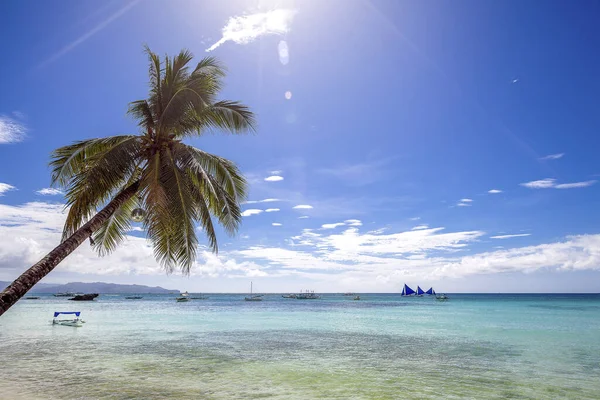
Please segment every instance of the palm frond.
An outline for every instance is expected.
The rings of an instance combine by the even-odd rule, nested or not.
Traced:
[[[226,69],[223,64],[218,61],[215,57],[205,57],[199,62],[194,70],[191,75],[192,78],[207,76],[211,76],[220,79],[226,76]]]
[[[204,195],[201,189],[201,185],[196,176],[190,176],[190,180],[192,181],[192,188],[191,193],[194,199],[198,212],[199,221],[211,249],[214,253],[218,253],[218,244],[217,237],[211,215],[210,208],[208,204],[207,196]]]
[[[237,231],[242,220],[240,202],[245,199],[247,186],[246,181],[233,163],[220,157],[207,153],[186,145],[178,143],[173,146],[174,151],[195,187],[198,193],[207,203],[212,214],[218,218],[228,234],[232,235]]]
[[[99,206],[107,201],[119,191],[127,180],[136,172],[142,150],[140,138],[136,136],[132,136],[127,139],[102,152],[86,158],[85,163],[85,168],[71,178],[69,186],[65,195],[69,209],[63,232],[63,239],[69,236],[80,227]]]
[[[241,202],[245,200],[247,196],[248,183],[235,163],[222,157],[203,151],[192,146],[181,143],[174,143],[173,150],[184,168],[190,168],[194,174],[202,174],[204,180],[208,180],[208,183],[212,184],[212,180],[207,179],[209,175],[213,177],[217,185],[221,186],[227,193],[237,201]]]
[[[115,250],[125,237],[127,233],[131,228],[131,213],[138,205],[138,200],[135,196],[128,200],[116,211],[112,215],[102,226],[100,229],[94,232],[92,236],[95,250],[102,256],[106,255]]]
[[[73,177],[89,166],[89,162],[90,158],[110,150],[124,142],[136,137],[132,135],[122,135],[103,138],[92,139],[76,142],[71,145],[61,147],[55,150],[51,154],[50,166],[52,167],[52,174],[51,181],[52,185],[57,185],[63,187],[67,186]]]
[[[162,81],[162,67],[160,58],[157,54],[153,53],[146,44],[144,47],[145,53],[148,55],[149,61],[150,93],[149,104],[152,106],[154,115],[161,115],[163,110],[162,87],[161,89]]]
[[[154,118],[150,106],[146,100],[139,100],[130,103],[128,109],[127,113],[138,121],[138,125],[146,130],[149,129],[153,129],[155,125]]]

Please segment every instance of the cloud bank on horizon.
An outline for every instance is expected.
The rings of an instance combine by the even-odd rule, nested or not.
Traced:
[[[192,276],[215,278],[242,278],[257,277],[310,279],[334,287],[346,287],[354,282],[359,282],[372,289],[390,289],[412,277],[426,280],[465,277],[475,274],[491,274],[511,272],[532,272],[543,269],[566,271],[600,270],[600,234],[567,236],[564,240],[534,245],[465,254],[485,236],[484,231],[448,231],[442,227],[417,226],[409,230],[389,232],[384,229],[373,231],[361,231],[362,222],[358,220],[348,220],[339,223],[325,224],[319,229],[305,228],[286,239],[286,243],[279,246],[251,241],[236,248],[220,252],[218,256],[209,252],[207,246],[200,246],[198,258],[192,270]],[[0,236],[5,238],[0,244],[0,279],[10,279],[42,257],[59,242],[65,215],[64,205],[41,202],[31,202],[18,206],[0,205]],[[89,246],[81,246],[56,269],[78,275],[92,274],[115,277],[135,275],[156,276],[165,273],[155,261],[151,245],[142,237],[129,235],[123,245],[108,257],[98,257]],[[492,239],[517,239],[531,235],[525,233],[491,236]],[[271,226],[283,229],[284,223],[272,221]],[[142,228],[136,227],[131,232],[141,232]]]

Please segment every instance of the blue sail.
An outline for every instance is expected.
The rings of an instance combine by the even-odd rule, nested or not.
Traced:
[[[415,291],[409,287],[405,284],[403,290],[403,295],[407,296],[415,294]]]
[[[436,294],[435,293],[435,292],[432,287],[430,289],[425,292],[425,294],[432,295]]]
[[[405,296],[405,288],[403,287],[402,291],[401,296]]]
[[[419,285],[417,288],[417,290],[416,294],[419,295],[423,295],[425,293],[420,287]]]

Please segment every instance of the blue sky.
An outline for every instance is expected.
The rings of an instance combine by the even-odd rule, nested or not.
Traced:
[[[143,0],[106,2],[82,1],[40,2],[10,1],[0,4],[0,48],[4,61],[0,66],[4,96],[0,96],[0,272],[0,280],[10,280],[56,245],[64,216],[62,195],[37,193],[49,185],[48,158],[52,149],[80,139],[136,132],[135,124],[125,114],[127,102],[146,97],[147,63],[142,44],[163,55],[188,47],[197,57],[216,56],[230,68],[222,98],[245,101],[258,115],[258,134],[241,137],[209,136],[191,140],[191,144],[237,161],[252,185],[242,230],[233,239],[220,232],[221,250],[217,258],[202,247],[191,277],[166,276],[155,262],[141,232],[133,231],[125,246],[110,256],[98,259],[85,244],[44,281],[103,281],[159,285],[197,291],[245,291],[252,279],[259,291],[295,291],[308,288],[323,291],[399,291],[403,283],[437,287],[439,291],[600,291],[600,164],[598,160],[600,117],[597,108],[600,33],[595,18],[600,10],[594,3],[490,1],[433,2],[383,1],[164,1]]]

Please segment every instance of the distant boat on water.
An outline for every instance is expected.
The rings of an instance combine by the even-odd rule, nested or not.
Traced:
[[[84,321],[80,318],[80,311],[75,312],[55,312],[52,322],[53,325],[58,325],[75,327],[79,327],[83,326]],[[72,314],[76,317],[72,318],[60,319],[58,317],[61,315],[67,315]]]
[[[250,296],[245,296],[245,301],[262,301],[262,295],[253,295],[253,284],[251,281],[251,285]]]
[[[404,286],[402,290],[401,296],[411,296],[415,294],[416,292],[411,288],[407,285],[405,283]]]
[[[314,291],[312,291],[306,290],[306,292],[302,292],[297,295],[296,294],[296,299],[320,299],[321,297],[321,296],[314,293]]]
[[[30,297],[25,297],[25,299],[32,300],[38,300],[41,298],[37,296],[28,296]]]
[[[282,298],[292,298],[294,299],[298,296],[295,294],[288,294],[286,295],[282,295]]]
[[[91,293],[93,294],[86,294],[76,295],[72,298],[71,298],[67,300],[78,301],[92,301],[97,297],[100,295],[96,293]]]
[[[189,295],[187,291],[183,293],[182,292],[180,296],[176,298],[176,301],[179,302],[188,302],[189,300]]]
[[[72,297],[76,295],[80,295],[84,293],[63,292],[59,292],[61,293],[56,293],[52,295],[55,297]]]
[[[126,296],[125,299],[129,299],[132,300],[137,299],[141,299],[144,297],[140,296]]]
[[[436,293],[432,287],[430,287],[427,291],[423,291],[418,285],[416,291],[409,287],[408,285],[404,284],[401,295],[404,296],[414,296],[421,297],[426,294],[427,295],[436,295]]]

